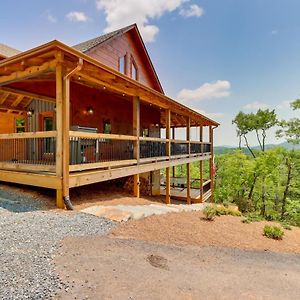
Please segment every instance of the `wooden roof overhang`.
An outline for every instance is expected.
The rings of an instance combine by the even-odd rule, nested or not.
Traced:
[[[0,61],[0,109],[5,109],[10,110],[13,108],[17,111],[24,111],[30,102],[30,99],[36,98],[48,101],[55,101],[55,90],[49,89],[38,85],[56,81],[55,72],[56,66],[62,63],[66,74],[75,68],[80,60],[84,62],[80,71],[72,77],[72,81],[80,84],[98,88],[104,88],[119,94],[133,97],[138,95],[144,103],[158,107],[161,111],[161,126],[165,127],[164,110],[170,109],[172,113],[171,127],[186,127],[188,116],[191,122],[191,126],[218,126],[219,124],[205,116],[150,88],[106,66],[94,59],[58,41],[53,41],[30,50]]]

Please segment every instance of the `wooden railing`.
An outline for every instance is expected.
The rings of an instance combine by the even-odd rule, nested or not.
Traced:
[[[138,162],[134,155],[134,146],[138,140],[139,147],[139,163],[146,163],[155,160],[160,161],[174,158],[187,157],[190,155],[195,155],[208,154],[210,151],[210,143],[195,142],[191,142],[180,140],[170,140],[161,138],[149,137],[140,137],[124,135],[109,134],[91,133],[75,131],[70,131],[70,171],[75,171],[88,169],[105,168],[130,165],[135,164]],[[170,157],[166,155],[166,146],[169,141],[171,144],[171,153]]]
[[[56,155],[56,131],[48,131],[46,132],[32,132],[8,134],[0,134],[0,169],[12,169],[34,171],[55,171]]]
[[[137,142],[139,146],[139,161],[141,164],[153,161],[161,161],[176,158],[187,157],[190,155],[200,155],[210,153],[210,143],[191,142],[180,140],[170,140],[161,138],[149,137],[140,137],[124,135],[91,133],[75,131],[69,131],[70,149],[70,171],[127,166],[137,164],[138,160],[134,154],[134,147]],[[9,134],[0,134],[0,169],[10,169],[32,171],[40,171],[55,172],[56,156],[56,139],[57,135],[56,131],[48,131],[46,132],[32,132]],[[170,143],[171,150],[170,157],[166,155],[167,143]]]

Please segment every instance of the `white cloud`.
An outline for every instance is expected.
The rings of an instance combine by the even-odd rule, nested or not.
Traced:
[[[254,102],[246,104],[243,108],[247,110],[251,110],[266,109],[270,108],[270,105],[267,104],[262,102],[256,101],[254,101]]]
[[[230,95],[230,91],[231,85],[229,81],[223,80],[217,80],[219,81],[209,83],[205,83],[198,88],[194,89],[195,90],[187,89],[183,89],[178,93],[177,98],[182,101],[185,102],[198,101],[215,98],[220,98],[227,97]]]
[[[52,15],[52,14],[48,12],[47,16],[47,20],[52,23],[57,23],[57,18]]]
[[[191,1],[189,0],[116,0],[96,0],[96,8],[105,12],[107,25],[104,31],[109,32],[115,30],[133,23],[137,23],[137,24],[145,42],[153,42],[160,29],[156,25],[150,24],[151,20],[159,18],[166,13],[175,11],[176,9],[180,9],[184,3]],[[197,9],[193,8],[195,14]]]
[[[203,15],[204,11],[204,9],[196,4],[192,4],[188,7],[190,8],[182,8],[180,11],[180,15],[181,15],[185,17],[199,17]]]
[[[215,119],[220,119],[224,117],[225,115],[224,113],[220,112],[207,112],[205,111],[200,109],[192,108],[192,109],[201,114],[208,117],[208,118]]]
[[[71,21],[74,22],[87,22],[89,18],[88,18],[84,12],[74,11],[70,12],[65,16]]]
[[[283,101],[276,106],[276,109],[291,109],[290,103],[291,105],[292,100],[286,100],[284,101]]]

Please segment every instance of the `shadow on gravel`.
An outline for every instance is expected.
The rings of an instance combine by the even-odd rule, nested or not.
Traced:
[[[3,209],[11,212],[18,213],[29,212],[43,210],[47,210],[48,208],[43,202],[38,199],[25,195],[21,192],[6,190],[4,190],[0,188],[0,210]]]

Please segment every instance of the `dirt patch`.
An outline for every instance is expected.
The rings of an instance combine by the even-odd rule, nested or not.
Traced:
[[[123,240],[101,237],[69,237],[64,240],[59,254],[55,259],[56,269],[61,279],[70,287],[66,290],[61,290],[57,296],[58,299],[212,299],[296,299],[300,292],[300,256],[292,254],[283,254],[268,252],[257,252],[215,247],[178,246],[133,240]]]
[[[167,262],[167,259],[161,256],[152,254],[147,257],[147,261],[153,266],[157,268],[159,268],[167,270],[169,269]]]
[[[272,222],[258,222],[247,224],[242,223],[240,217],[226,216],[218,217],[212,222],[202,220],[202,212],[188,212],[184,213],[171,213],[159,216],[152,216],[144,219],[131,221],[114,229],[109,237],[161,242],[163,243],[181,245],[212,246],[220,246],[229,247],[252,250],[281,252],[300,253],[300,228],[292,226],[292,230],[285,230],[285,234],[282,241],[269,239],[262,235],[264,224],[269,224]]]

